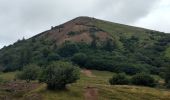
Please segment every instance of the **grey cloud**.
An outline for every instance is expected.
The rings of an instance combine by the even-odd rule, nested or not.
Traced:
[[[105,19],[108,20],[127,24],[132,23],[145,16],[149,13],[152,7],[158,0],[0,0],[0,45],[8,44],[12,43],[18,39],[23,37],[27,38],[39,33],[40,32],[49,29],[52,25],[54,26],[60,24],[73,18],[79,16],[88,16]]]
[[[127,23],[125,24],[132,23],[145,16],[151,11],[153,6],[154,6],[154,4],[158,3],[158,0],[107,0],[110,2],[108,3],[107,3],[103,1],[104,2],[99,2],[99,5],[101,5],[97,7],[99,7],[101,12],[100,13],[101,16],[106,19],[122,23]]]

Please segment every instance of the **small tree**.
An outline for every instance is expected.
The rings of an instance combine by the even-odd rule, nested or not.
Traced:
[[[112,39],[107,39],[105,46],[104,44],[104,49],[107,51],[112,51],[116,48],[116,44],[114,43]]]
[[[165,73],[165,77],[164,75],[165,79],[165,83],[168,89],[169,87],[170,89],[170,68],[169,63],[167,64],[165,70],[166,68]]]
[[[170,80],[170,66],[167,65],[165,72],[165,81],[167,84]]]
[[[166,84],[166,86],[169,90],[170,88],[170,82],[169,80]]]
[[[72,61],[80,66],[84,66],[87,60],[87,55],[83,53],[77,53],[72,57]]]
[[[41,71],[40,67],[36,65],[32,64],[28,65],[22,68],[24,69],[16,75],[17,78],[22,80],[26,80],[28,82],[32,81],[30,80],[34,80],[38,79],[38,77]]]
[[[113,75],[113,76],[109,81],[110,84],[113,85],[122,85],[129,84],[129,80],[126,75],[127,74],[121,73],[120,73]]]
[[[76,43],[68,41],[66,41],[66,42],[62,44],[62,45],[59,49],[59,54],[63,57],[68,57],[72,56],[79,51],[79,48]]]
[[[154,78],[147,74],[141,73],[134,75],[131,80],[132,84],[136,85],[147,86],[154,87],[156,84],[156,82]]]
[[[79,68],[76,67],[72,65],[72,63],[60,61],[56,61],[58,62],[54,62],[52,63],[48,66],[46,68],[42,73],[40,79],[41,83],[42,82],[48,83],[47,84],[48,89],[54,90],[59,89],[64,89],[67,84],[71,83],[76,82],[77,79],[79,79]]]
[[[96,49],[97,47],[97,42],[95,38],[94,40],[92,40],[91,44],[91,48]]]

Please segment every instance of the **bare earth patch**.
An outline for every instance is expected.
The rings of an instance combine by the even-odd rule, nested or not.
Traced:
[[[85,93],[84,94],[85,100],[98,100],[98,92],[97,88],[88,86],[85,88]]]
[[[3,90],[9,91],[12,92],[18,92],[22,91],[27,92],[32,90],[38,87],[39,85],[40,84],[36,82],[32,82],[28,83],[23,81],[13,81],[15,82],[4,83],[6,84],[1,84],[0,88]]]
[[[85,90],[84,94],[85,100],[98,100],[98,89],[95,87],[93,87],[89,85],[86,87],[85,86]],[[82,72],[82,73],[89,77],[96,77],[92,74],[91,70],[84,69],[80,71]]]

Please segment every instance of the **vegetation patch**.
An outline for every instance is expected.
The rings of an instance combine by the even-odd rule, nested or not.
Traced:
[[[80,32],[75,32],[71,31],[67,33],[67,35],[72,36],[80,34]]]

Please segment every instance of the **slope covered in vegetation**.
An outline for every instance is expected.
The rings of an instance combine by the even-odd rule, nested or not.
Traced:
[[[124,72],[131,75],[142,72],[145,72],[153,74],[158,74],[162,75],[162,72],[164,72],[164,67],[169,64],[169,56],[170,38],[170,34],[168,34],[156,31],[135,27],[105,21],[93,18],[85,17],[79,17],[70,21],[58,26],[54,27],[31,38],[26,40],[19,40],[12,45],[5,47],[0,50],[0,71],[10,71],[19,70],[23,68],[23,66],[30,64],[36,64],[43,67],[49,64],[50,62],[58,60],[65,60],[70,61],[84,68],[100,70],[105,70],[115,72]]]

